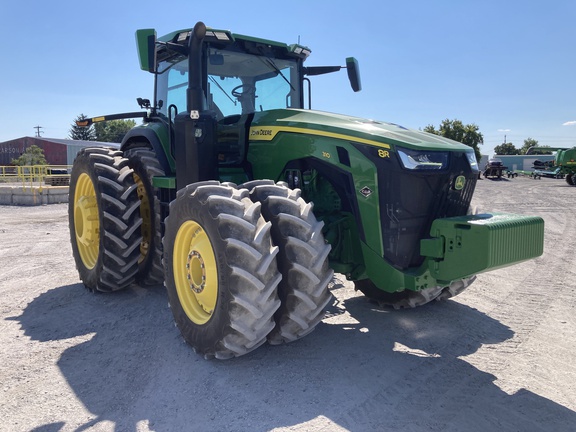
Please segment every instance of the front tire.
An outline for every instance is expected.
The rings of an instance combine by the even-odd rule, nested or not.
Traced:
[[[166,233],[164,239],[164,264],[169,302],[177,325],[184,338],[195,350],[206,358],[226,359],[243,355],[262,345],[274,327],[273,315],[280,305],[276,289],[281,278],[276,263],[277,247],[272,246],[270,235],[270,223],[265,222],[260,213],[260,205],[251,202],[246,191],[212,181],[193,184],[179,191],[176,198],[170,205],[170,214],[166,221]]]
[[[249,189],[252,201],[261,203],[263,217],[272,223],[272,241],[279,247],[278,266],[282,276],[278,291],[282,305],[275,316],[276,326],[268,337],[269,343],[274,345],[294,341],[312,332],[323,318],[325,308],[332,298],[327,287],[333,276],[333,272],[329,267],[328,256],[331,246],[325,242],[322,232],[323,222],[318,222],[312,211],[312,204],[304,201],[300,196],[300,190],[292,190],[282,184],[276,184],[270,180],[261,180],[247,183],[241,186]]]
[[[71,174],[69,197],[69,223],[73,255],[80,278],[88,289],[102,291],[115,291],[125,288],[133,282],[138,270],[139,248],[141,240],[140,229],[142,222],[139,211],[139,202],[136,185],[133,178],[133,171],[128,165],[128,161],[120,151],[104,148],[86,148],[80,151],[74,162]]]

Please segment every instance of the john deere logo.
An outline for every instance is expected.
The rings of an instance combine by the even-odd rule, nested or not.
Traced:
[[[454,189],[457,190],[462,190],[464,187],[466,180],[464,176],[458,176],[455,180],[454,185]]]
[[[373,192],[369,187],[365,186],[359,191],[365,198],[369,197],[372,193]]]

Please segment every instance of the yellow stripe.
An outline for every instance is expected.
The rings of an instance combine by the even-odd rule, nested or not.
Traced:
[[[94,122],[98,122],[105,121],[105,117],[103,116],[101,117],[96,117],[91,120]]]
[[[357,142],[383,148],[390,149],[390,145],[376,141],[356,137],[337,133],[316,130],[303,128],[284,126],[264,126],[260,127],[250,127],[250,140],[257,141],[272,141],[279,132],[285,132],[320,136],[333,138],[343,140]]]

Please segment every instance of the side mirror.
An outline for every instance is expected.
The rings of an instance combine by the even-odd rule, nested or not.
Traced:
[[[355,93],[361,90],[361,84],[359,68],[358,61],[353,57],[347,57],[346,60],[346,65],[348,77],[352,88]]]
[[[152,73],[156,73],[156,52],[155,48],[156,42],[156,31],[153,29],[141,29],[136,31],[136,40],[140,65],[141,69]]]

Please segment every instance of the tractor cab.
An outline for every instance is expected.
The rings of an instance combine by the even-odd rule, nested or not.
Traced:
[[[202,50],[202,66],[201,85],[203,90],[201,110],[204,118],[215,123],[216,134],[215,141],[217,162],[221,166],[238,166],[244,162],[249,126],[254,112],[280,108],[302,108],[302,59],[292,54],[290,49],[240,40],[226,44],[206,42]],[[160,63],[157,78],[157,101],[163,101],[160,112],[173,122],[177,114],[188,112],[186,96],[189,78],[189,60],[175,54]]]
[[[172,33],[156,40],[154,30],[139,30],[137,34],[142,69],[152,71],[156,77],[155,105],[158,114],[171,125],[172,154],[178,166],[178,160],[186,161],[188,169],[176,170],[179,176],[184,172],[190,174],[176,182],[184,185],[194,181],[222,178],[222,173],[233,168],[244,170],[250,179],[250,168],[246,161],[247,146],[251,122],[255,113],[279,109],[304,109],[304,82],[308,83],[308,107],[310,107],[310,83],[305,75],[318,75],[337,71],[343,67],[337,66],[304,68],[303,63],[311,52],[308,48],[297,44],[289,45],[272,41],[234,34],[227,31],[207,29],[200,22],[192,31],[188,30]],[[360,90],[357,60],[349,58],[346,66],[352,87],[356,91]],[[199,163],[198,169],[189,169],[193,158]],[[188,155],[189,151],[198,152],[197,156]]]

